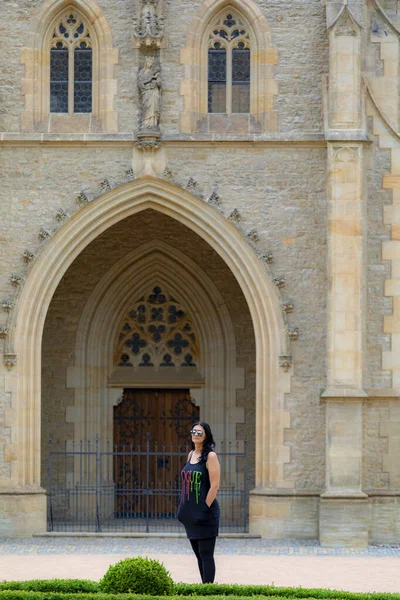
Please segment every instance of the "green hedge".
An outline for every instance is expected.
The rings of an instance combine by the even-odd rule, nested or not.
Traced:
[[[182,596],[147,596],[131,594],[105,594],[101,593],[87,594],[78,592],[74,593],[48,592],[27,591],[19,590],[2,590],[0,593],[0,600],[150,600],[181,600]],[[219,597],[208,596],[206,597],[197,596],[198,600],[218,600]],[[240,600],[240,597],[234,596],[224,596],[225,600]],[[276,597],[270,597],[269,600],[280,600]],[[255,596],[256,599],[263,600],[264,597]]]
[[[182,596],[236,596],[240,597],[259,596],[268,596],[292,598],[306,598],[340,600],[400,600],[400,594],[382,593],[359,593],[322,589],[293,588],[289,588],[261,585],[214,584],[191,584],[177,583],[174,587],[174,594]]]
[[[161,596],[162,600],[180,600],[184,597],[190,596],[207,600],[238,600],[245,597],[268,597],[269,600],[287,598],[292,599],[339,600],[400,600],[400,594],[380,593],[356,593],[322,589],[290,588],[281,588],[273,586],[267,586],[224,584],[189,584],[179,583],[174,585],[174,596]],[[157,600],[157,597],[153,597],[141,595],[108,594],[100,593],[98,583],[86,580],[68,580],[55,579],[51,580],[36,580],[16,582],[0,582],[0,600],[8,599],[19,600],[121,600],[128,598],[138,600]]]
[[[80,592],[83,593],[95,593],[99,591],[99,584],[96,582],[88,580],[72,579],[51,579],[49,580],[39,580],[17,581],[8,582],[6,581],[0,582],[0,590],[19,590],[43,592],[57,592],[73,594]]]

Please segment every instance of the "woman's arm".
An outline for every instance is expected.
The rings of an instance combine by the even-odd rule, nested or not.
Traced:
[[[215,452],[209,452],[206,466],[208,470],[210,479],[210,488],[206,498],[206,504],[210,507],[217,495],[219,489],[220,483],[220,465],[217,456]]]

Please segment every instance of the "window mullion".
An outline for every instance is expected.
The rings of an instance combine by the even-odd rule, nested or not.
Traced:
[[[230,115],[232,114],[232,48],[229,46],[227,49],[227,79],[226,83],[227,87],[226,93],[227,105],[227,114]]]
[[[69,48],[69,57],[68,80],[68,109],[69,115],[73,115],[74,111],[74,49],[71,45]]]

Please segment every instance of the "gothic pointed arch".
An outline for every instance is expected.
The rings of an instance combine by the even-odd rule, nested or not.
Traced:
[[[181,251],[160,240],[151,240],[124,256],[107,272],[92,291],[79,321],[74,352],[75,359],[71,374],[75,390],[73,415],[78,409],[79,419],[73,420],[76,439],[92,439],[100,429],[107,438],[112,430],[112,406],[120,397],[124,387],[184,387],[190,389],[205,419],[213,422],[220,438],[232,441],[236,440],[236,426],[242,419],[241,410],[236,407],[236,389],[241,387],[242,369],[237,366],[236,342],[231,315],[215,282],[192,260]],[[152,315],[162,307],[172,322],[168,331],[161,332],[162,338],[153,340]],[[168,340],[173,341],[173,349],[166,352],[180,365],[172,368],[168,360],[164,360],[163,345],[168,346]],[[131,349],[130,339],[133,343],[130,364],[120,360],[120,347]],[[139,320],[140,329],[125,329],[125,317],[130,328],[135,328],[144,303],[143,298],[150,314]],[[175,338],[175,324],[181,331],[177,345]],[[89,355],[91,367],[95,367],[96,376],[88,369],[87,360]],[[192,361],[187,360],[188,346],[191,346]],[[101,396],[101,391],[108,388],[108,394]],[[152,360],[143,359],[148,353]],[[187,330],[188,322],[192,331]],[[131,315],[132,307],[136,314]],[[186,338],[188,345],[182,343]]]
[[[117,115],[113,108],[116,83],[114,76],[114,67],[118,60],[118,51],[113,46],[111,31],[103,12],[95,0],[46,0],[33,18],[27,45],[21,52],[21,61],[25,66],[25,75],[22,85],[25,106],[21,118],[21,127],[23,131],[56,131],[62,126],[70,131],[96,131],[113,132],[117,131]],[[70,89],[66,107],[60,102],[54,104],[54,88],[60,91],[68,85]],[[68,75],[68,53],[72,55],[69,64],[70,71]],[[85,87],[91,90],[91,94],[81,92]],[[60,55],[56,57],[50,54],[58,50]],[[90,96],[90,103],[82,101]],[[81,70],[78,64],[78,57],[81,63]]]
[[[210,82],[218,84],[221,90],[224,75],[220,78],[218,72],[212,75],[210,65],[210,51],[220,50],[221,56],[214,56],[219,63],[217,70],[221,71],[221,62],[226,61],[226,95],[218,105],[218,122],[221,127],[221,113],[230,119],[230,127],[233,132],[237,126],[243,134],[243,113],[248,113],[248,131],[277,131],[277,114],[273,107],[278,88],[274,76],[273,66],[277,64],[278,56],[276,49],[272,45],[271,36],[268,24],[260,8],[251,0],[221,0],[217,1],[205,0],[188,31],[185,48],[181,49],[181,63],[185,69],[185,76],[181,84],[181,94],[184,98],[184,109],[181,115],[181,131],[189,132],[213,130],[214,124],[210,108]],[[239,65],[236,76],[232,65],[235,61],[232,51],[237,53],[237,61]],[[232,96],[238,96],[237,100],[232,102]],[[226,111],[221,110],[225,102]],[[235,121],[236,113],[241,116]],[[221,55],[226,49],[226,57]],[[240,50],[244,56],[239,56]]]
[[[279,363],[279,356],[285,353],[287,340],[286,329],[275,287],[259,258],[240,231],[217,210],[188,191],[168,182],[147,176],[116,187],[84,206],[51,237],[33,264],[16,303],[11,322],[9,345],[16,357],[16,365],[13,375],[20,382],[11,399],[16,426],[13,444],[16,459],[13,463],[13,485],[40,489],[41,344],[45,319],[53,295],[64,274],[83,249],[109,227],[129,216],[150,208],[172,217],[196,233],[216,251],[235,277],[245,297],[253,323],[256,345],[256,483],[259,489],[286,487],[291,483],[285,480],[283,464],[289,460],[289,447],[285,445],[284,432],[289,422],[289,416],[284,406],[284,395],[290,391],[291,371],[283,372]]]

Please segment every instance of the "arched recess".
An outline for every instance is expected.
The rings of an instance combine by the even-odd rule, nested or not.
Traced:
[[[170,292],[191,314],[200,344],[199,369],[205,383],[183,379],[182,384],[178,373],[171,383],[171,387],[191,387],[192,395],[200,406],[202,418],[211,422],[217,439],[228,442],[236,439],[236,424],[243,421],[245,411],[236,408],[236,390],[243,371],[236,367],[236,343],[230,315],[222,297],[214,283],[199,266],[177,249],[163,242],[152,240],[126,255],[109,270],[98,283],[86,304],[79,323],[76,341],[74,366],[68,370],[69,386],[75,388],[75,400],[70,412],[77,440],[93,440],[98,433],[101,439],[112,439],[112,416],[113,406],[122,393],[124,385],[109,381],[114,369],[113,355],[115,339],[121,316],[127,313],[134,302],[151,286],[159,285]],[[147,382],[147,387],[158,387],[157,374],[152,372]],[[124,387],[138,387],[133,379]],[[141,382],[141,386],[146,387],[146,382]]]
[[[113,47],[112,33],[102,10],[95,0],[46,0],[33,18],[27,44],[21,51],[21,61],[25,66],[25,76],[23,80],[22,89],[25,100],[25,106],[21,116],[21,130],[26,131],[35,131],[40,124],[47,126],[46,131],[57,130],[57,123],[53,124],[50,118],[49,99],[50,38],[57,20],[70,9],[78,13],[89,26],[93,47],[93,115],[74,115],[68,119],[69,131],[88,131],[96,127],[90,117],[93,117],[100,125],[103,132],[118,132],[117,114],[113,109],[115,96],[117,89],[117,82],[114,76],[114,67],[118,62],[118,50]]]
[[[256,344],[256,486],[261,489],[289,486],[284,480],[283,464],[288,461],[288,448],[284,444],[284,428],[289,426],[287,413],[284,409],[284,394],[290,391],[290,372],[284,373],[279,365],[279,355],[286,352],[286,330],[275,288],[255,252],[235,226],[218,211],[189,192],[168,182],[148,176],[116,187],[78,211],[48,242],[34,263],[16,304],[10,336],[10,342],[18,359],[13,376],[18,383],[12,399],[12,410],[15,425],[12,430],[12,444],[15,451],[12,466],[12,484],[20,488],[38,489],[40,482],[41,347],[44,322],[53,295],[64,274],[84,248],[100,234],[119,221],[147,209],[156,210],[178,221],[196,233],[216,251],[232,272],[243,292],[253,321]]]
[[[233,10],[247,23],[251,41],[251,103],[250,114],[259,125],[262,131],[276,131],[278,127],[277,113],[274,109],[274,101],[278,91],[278,85],[274,78],[273,66],[278,62],[278,51],[273,47],[269,25],[259,7],[251,0],[204,0],[196,16],[189,27],[185,46],[181,51],[181,63],[184,67],[184,77],[181,83],[180,93],[184,98],[184,108],[181,114],[181,130],[185,132],[194,132],[198,130],[200,124],[207,116],[208,62],[208,36],[213,24],[220,14],[226,11]]]

